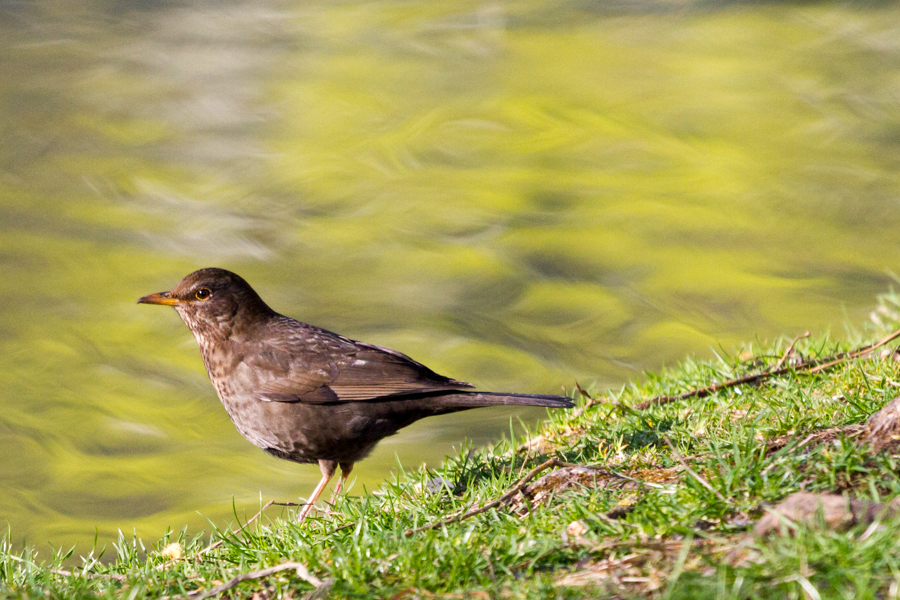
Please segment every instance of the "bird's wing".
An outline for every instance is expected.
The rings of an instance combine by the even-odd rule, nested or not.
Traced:
[[[442,376],[403,354],[391,349],[355,341],[322,329],[292,321],[292,335],[279,336],[273,343],[271,336],[264,347],[245,354],[243,360],[258,379],[254,387],[262,400],[280,402],[322,403],[363,401],[397,395],[468,388],[473,385]]]
[[[475,387],[468,383],[444,377],[405,355],[392,349],[358,342],[354,342],[355,347],[352,353],[352,360],[341,366],[337,378],[329,386],[343,401],[360,400],[393,395]]]

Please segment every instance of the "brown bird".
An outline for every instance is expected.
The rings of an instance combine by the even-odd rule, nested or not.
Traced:
[[[206,369],[221,401],[240,434],[272,456],[300,463],[318,463],[323,476],[298,517],[302,522],[340,465],[342,475],[332,498],[339,493],[355,462],[365,458],[380,440],[424,417],[495,405],[525,405],[567,408],[574,406],[569,398],[551,395],[496,393],[465,390],[473,385],[442,376],[401,353],[388,348],[359,342],[274,312],[243,278],[224,269],[204,268],[188,275],[170,291],[143,296],[137,303],[173,306],[197,339]]]

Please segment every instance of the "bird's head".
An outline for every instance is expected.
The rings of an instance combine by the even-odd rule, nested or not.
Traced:
[[[142,297],[136,302],[141,303],[173,306],[187,325],[202,343],[201,337],[228,337],[236,330],[240,330],[255,323],[261,318],[274,314],[247,282],[237,274],[219,268],[204,268],[189,274],[170,291],[157,293]]]

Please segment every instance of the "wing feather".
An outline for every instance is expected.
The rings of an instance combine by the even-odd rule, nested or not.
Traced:
[[[280,323],[279,336],[260,336],[260,340],[252,350],[243,353],[243,361],[256,378],[253,387],[261,400],[272,402],[297,402],[317,404],[326,403],[363,401],[398,395],[471,388],[471,384],[442,376],[400,352],[388,348],[360,342],[285,317]],[[290,335],[283,335],[286,328]]]

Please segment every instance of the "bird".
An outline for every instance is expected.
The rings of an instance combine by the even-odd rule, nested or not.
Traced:
[[[380,440],[423,418],[488,406],[513,405],[571,408],[574,402],[566,396],[475,391],[473,384],[443,376],[396,350],[355,340],[274,312],[242,277],[222,268],[202,268],[186,276],[171,290],[141,297],[136,303],[172,306],[196,338],[206,370],[222,404],[239,433],[270,455],[298,463],[318,464],[322,477],[297,516],[303,522],[339,467],[342,473],[332,496],[334,502],[355,464],[367,456]]]

